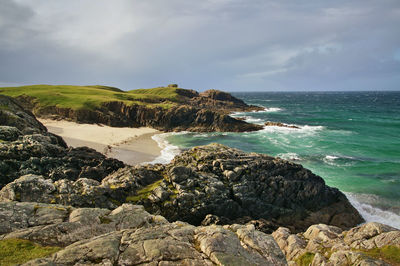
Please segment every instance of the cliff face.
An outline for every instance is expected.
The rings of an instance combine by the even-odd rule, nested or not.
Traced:
[[[122,127],[122,126],[131,127],[149,126],[159,130],[168,131],[221,132],[237,132],[254,131],[262,129],[262,126],[248,123],[231,117],[228,114],[234,111],[244,111],[259,110],[263,108],[255,106],[249,106],[242,101],[224,92],[214,90],[199,94],[195,91],[190,90],[178,89],[179,96],[176,103],[171,107],[167,108],[157,107],[150,107],[146,105],[127,105],[122,102],[115,101],[105,102],[99,107],[93,110],[85,109],[80,109],[62,108],[55,106],[39,107],[32,97],[21,96],[16,99],[26,108],[33,111],[39,117],[61,118],[83,123],[99,123],[111,126]]]

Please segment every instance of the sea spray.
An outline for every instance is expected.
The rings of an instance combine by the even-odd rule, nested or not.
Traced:
[[[400,230],[400,216],[390,211],[386,210],[382,210],[367,203],[360,202],[359,198],[360,194],[350,193],[344,193],[350,202],[359,212],[366,222],[377,222],[386,224],[396,228]]]

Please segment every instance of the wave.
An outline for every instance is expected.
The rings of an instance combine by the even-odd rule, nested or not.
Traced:
[[[250,116],[244,116],[245,120],[243,120],[249,123],[253,123],[262,124],[266,121],[264,120],[259,118],[255,118]]]
[[[285,134],[294,133],[314,133],[325,129],[325,127],[323,126],[314,126],[304,125],[288,124],[288,126],[296,126],[297,128],[284,127],[278,126],[265,126],[263,130],[260,130],[264,132],[268,132],[272,133],[274,132],[281,133],[287,133]]]
[[[278,156],[276,157],[279,157],[286,160],[301,160],[300,156],[296,153],[281,153],[276,155]]]
[[[268,107],[263,110],[257,111],[252,111],[253,113],[257,113],[272,112],[278,112],[283,110],[282,108],[276,107],[272,107],[268,108]]]
[[[349,193],[344,193],[350,202],[359,212],[366,222],[377,222],[389,225],[396,228],[400,229],[400,215],[390,211],[380,209],[362,201],[365,201],[359,198],[368,198],[376,200],[376,196],[372,195]]]
[[[175,156],[179,154],[180,154],[181,150],[176,146],[169,143],[166,139],[166,138],[172,134],[178,134],[176,133],[163,133],[161,134],[157,134],[152,136],[152,139],[156,141],[161,149],[161,155],[156,158],[152,161],[147,163],[154,164],[158,163],[165,164],[170,163]],[[178,133],[179,134],[183,132]]]
[[[335,160],[339,158],[338,156],[328,155],[324,157],[326,158],[324,159],[331,161]]]

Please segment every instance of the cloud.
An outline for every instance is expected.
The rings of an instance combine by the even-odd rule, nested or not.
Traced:
[[[184,0],[165,0],[143,1],[136,0],[94,1],[0,0],[0,81],[4,83],[32,84],[37,83],[82,84],[107,84],[127,89],[156,86],[174,82],[184,87],[196,89],[218,88],[228,90],[268,90],[285,89],[294,90],[311,89],[315,90],[332,89],[399,89],[400,69],[399,53],[400,45],[400,3],[396,0],[370,1],[322,1],[313,0],[301,3],[297,1],[223,0],[190,1]]]

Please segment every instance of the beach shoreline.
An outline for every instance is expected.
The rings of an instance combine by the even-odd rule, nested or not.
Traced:
[[[152,128],[144,127],[136,128],[120,127],[113,127],[95,124],[83,124],[62,120],[38,119],[50,132],[59,135],[64,139],[68,146],[75,147],[86,146],[94,149],[110,158],[114,158],[123,161],[125,164],[132,165],[151,162],[161,155],[161,149],[158,143],[152,137],[163,132]]]

